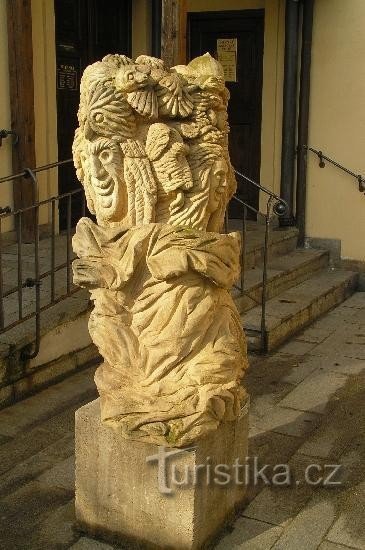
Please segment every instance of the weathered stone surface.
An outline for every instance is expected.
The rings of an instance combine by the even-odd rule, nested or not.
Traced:
[[[78,257],[73,263],[74,283],[90,290],[95,307],[90,316],[89,331],[104,360],[94,378],[99,391],[102,421],[111,426],[115,424],[130,439],[177,447],[188,445],[217,428],[221,422],[234,421],[247,395],[240,382],[247,364],[247,349],[239,315],[230,293],[240,271],[240,236],[238,232],[222,234],[226,207],[236,188],[235,175],[229,159],[227,111],[229,92],[225,87],[223,68],[208,53],[185,65],[167,68],[161,60],[142,54],[135,61],[123,55],[109,55],[85,69],[80,86],[79,126],[76,131],[73,150],[77,175],[84,187],[89,209],[96,217],[97,223],[86,217],[79,221],[73,240],[73,248]]]
[[[314,498],[298,516],[293,521],[274,545],[272,550],[286,550],[290,549],[301,550],[316,550],[321,542],[325,534],[335,518],[335,508],[330,499],[322,498]]]
[[[192,449],[166,449],[179,453],[169,460],[166,486],[173,489],[172,494],[164,494],[159,491],[157,462],[147,463],[145,458],[157,455],[158,447],[152,443],[132,442],[124,438],[120,432],[101,423],[100,416],[99,399],[78,410],[76,414],[76,514],[78,525],[90,535],[115,540],[127,538],[144,540],[159,547],[171,547],[175,549],[196,549],[219,530],[244,496],[246,486],[233,483],[219,485],[214,482],[214,467],[220,463],[231,467],[237,458],[244,465],[247,454],[247,443],[248,425],[247,408],[238,420],[221,424],[217,431],[199,440]],[[200,467],[197,484],[178,487],[173,482],[172,464],[176,465],[179,477],[185,475],[185,468],[192,468],[211,463],[211,483],[207,482],[206,471]]]
[[[92,539],[87,537],[81,537],[75,544],[71,546],[71,550],[112,550],[115,548],[114,547],[108,544],[98,541]]]
[[[178,447],[188,445],[218,427],[221,422],[234,421],[246,396],[240,382],[247,364],[247,350],[239,315],[229,292],[240,273],[240,237],[238,233],[222,234],[226,207],[236,188],[236,181],[229,157],[227,111],[229,93],[224,84],[224,74],[221,65],[207,53],[185,65],[167,68],[162,60],[142,54],[135,61],[123,55],[108,55],[84,70],[80,88],[79,126],[76,130],[73,151],[77,175],[84,187],[89,210],[96,216],[97,223],[86,217],[79,221],[73,240],[73,248],[78,257],[73,263],[74,283],[90,290],[95,307],[90,316],[89,331],[104,360],[94,378],[99,391],[102,420],[109,425],[116,424],[127,438]]]
[[[349,489],[342,497],[343,502],[340,516],[330,530],[326,537],[329,541],[349,547],[363,550],[365,546],[365,481]]]
[[[269,550],[273,545],[282,533],[282,528],[248,518],[239,518],[235,523],[232,533],[224,537],[219,543],[216,548],[216,550],[240,550]]]
[[[328,372],[318,372],[309,378],[304,380],[300,384],[281,401],[280,406],[311,412],[323,413],[329,402],[332,396],[340,388],[346,384],[347,378],[345,375]]]

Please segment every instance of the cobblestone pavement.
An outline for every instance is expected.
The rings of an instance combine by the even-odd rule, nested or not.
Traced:
[[[365,549],[365,398],[365,293],[357,293],[338,308],[332,311],[274,354],[267,357],[251,357],[251,367],[245,381],[252,398],[250,422],[250,457],[257,456],[261,465],[289,464],[293,479],[288,487],[268,486],[262,481],[249,487],[246,506],[238,518],[217,543],[217,549],[334,550]],[[0,549],[5,550],[44,549],[109,550],[113,547],[81,536],[73,530],[74,514],[73,502],[74,486],[74,410],[96,396],[92,369],[87,369],[40,393],[0,412]],[[304,471],[313,464],[311,480],[325,471],[325,465],[343,464],[338,479],[343,483],[333,487],[303,483]]]

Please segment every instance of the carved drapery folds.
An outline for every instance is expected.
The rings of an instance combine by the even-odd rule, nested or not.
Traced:
[[[217,427],[220,422],[234,420],[239,413],[245,392],[240,383],[247,364],[246,347],[239,316],[230,295],[230,290],[239,273],[239,234],[221,234],[226,206],[235,190],[236,184],[228,152],[227,104],[229,95],[224,83],[222,67],[208,53],[188,64],[167,69],[161,60],[143,55],[134,61],[123,55],[109,55],[86,69],[82,78],[80,105],[73,150],[77,174],[84,187],[89,210],[96,216],[97,224],[85,217],[79,221],[72,245],[78,257],[73,266],[75,283],[90,290],[94,305],[89,324],[89,330],[104,359],[96,374],[96,382],[101,398],[102,419],[129,438],[182,447]]]

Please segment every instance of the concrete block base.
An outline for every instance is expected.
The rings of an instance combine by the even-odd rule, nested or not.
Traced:
[[[118,431],[101,424],[99,400],[95,400],[76,411],[76,515],[78,528],[93,537],[119,543],[128,542],[129,548],[164,548],[193,550],[206,547],[233,516],[245,493],[245,481],[238,478],[234,463],[244,465],[247,456],[248,420],[248,402],[237,421],[222,424],[217,431],[198,441],[194,447],[183,449],[159,447],[153,444],[138,442],[124,439]]]

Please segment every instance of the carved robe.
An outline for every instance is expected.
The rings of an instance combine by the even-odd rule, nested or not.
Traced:
[[[209,233],[157,223],[126,229],[105,229],[96,225],[87,217],[79,222],[73,242],[74,249],[80,259],[74,262],[74,280],[79,285],[91,289],[95,307],[90,317],[89,330],[105,361],[98,369],[95,378],[101,399],[102,421],[122,430],[126,437],[177,446],[187,445],[206,433],[217,428],[220,422],[234,420],[237,416],[246,393],[240,383],[247,361],[247,351],[240,318],[229,291],[239,274],[239,233],[227,234]]]

